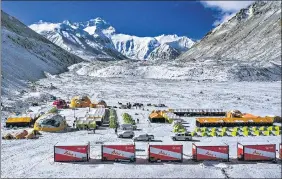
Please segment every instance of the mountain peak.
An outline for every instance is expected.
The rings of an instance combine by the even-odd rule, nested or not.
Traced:
[[[94,19],[90,19],[89,21],[97,22],[101,22],[105,23],[107,22],[100,17],[98,17]]]
[[[109,27],[110,25],[109,23],[104,20],[100,17],[98,17],[94,19],[90,19],[90,20],[85,22],[84,24],[87,26],[97,26],[105,28],[105,27]]]
[[[69,27],[72,23],[68,20],[64,20],[63,23],[64,24],[69,25]]]

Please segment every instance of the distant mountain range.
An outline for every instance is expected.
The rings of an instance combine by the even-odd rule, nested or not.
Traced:
[[[81,63],[69,69],[80,75],[86,75],[100,77],[132,77],[174,79],[224,81],[281,81],[281,1],[258,1],[246,8],[241,10],[228,21],[221,24],[206,34],[203,38],[195,44],[190,38],[173,35],[163,35],[155,37],[138,37],[118,33],[112,26],[100,18],[93,19],[86,22],[74,23],[67,21],[60,23],[49,23],[41,21],[28,27],[13,17],[1,11],[2,57],[1,71],[2,83],[2,94],[13,93],[17,90],[23,89],[27,81],[35,81],[46,76],[46,72],[55,74],[67,71],[70,65]]]
[[[97,18],[84,22],[78,22],[72,23],[69,21],[64,21],[60,23],[39,22],[28,26],[35,31],[66,50],[88,61],[97,60],[119,60],[127,58],[137,60],[176,59],[181,54],[189,49],[195,42],[185,36],[179,37],[176,35],[163,35],[156,37],[140,37],[117,33],[116,32],[115,28],[101,18]]]
[[[277,1],[257,1],[248,7],[241,10],[228,21],[221,24],[208,33],[205,37],[195,44],[186,52],[182,54],[174,60],[149,60],[144,63],[121,63],[109,64],[102,66],[96,63],[100,67],[88,66],[83,67],[76,72],[82,75],[87,75],[101,77],[124,77],[131,76],[145,78],[180,79],[190,80],[209,81],[281,81],[281,27],[282,23],[281,18],[281,2]],[[169,54],[178,54],[172,46],[161,45],[150,53],[149,58],[153,56],[153,58],[157,57],[164,52],[169,52]],[[154,38],[158,41],[166,41],[170,36],[160,37]],[[150,46],[154,46],[158,42],[152,41],[148,37],[148,41],[152,42]],[[156,52],[160,49],[161,53]]]

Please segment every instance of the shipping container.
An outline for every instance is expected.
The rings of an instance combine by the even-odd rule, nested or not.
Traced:
[[[88,142],[78,142],[76,143],[57,143],[54,147],[54,161],[57,162],[74,162],[85,161],[89,161],[90,157],[90,143]]]
[[[238,160],[253,161],[260,161],[267,160],[271,161],[272,160],[276,160],[276,144],[259,144],[255,145],[253,144],[251,145],[239,143],[237,145],[237,156]]]
[[[282,143],[280,143],[279,148],[279,157],[282,161]]]
[[[193,143],[192,146],[192,156],[193,160],[200,161],[210,160],[229,161],[229,146],[225,144],[221,145],[210,145],[212,144],[207,145],[201,144],[197,145]]]
[[[148,159],[150,162],[159,161],[169,161],[182,162],[183,160],[183,145],[149,145],[148,150]]]
[[[135,162],[136,158],[135,152],[135,145],[125,145],[119,144],[121,145],[102,145],[101,147],[102,157],[102,161],[119,161],[128,160],[132,162]]]

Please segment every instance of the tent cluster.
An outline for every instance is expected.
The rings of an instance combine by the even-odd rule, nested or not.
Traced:
[[[277,136],[281,135],[281,126],[263,126],[259,127],[253,126],[254,127],[245,126],[243,127],[235,127],[231,128],[225,127],[220,128],[212,127],[214,128],[200,127],[196,127],[194,131],[192,132],[191,133],[192,136],[197,136],[202,137],[206,136],[207,137],[214,137],[219,136],[217,137],[229,136],[233,137],[238,136],[268,136],[272,135]]]
[[[19,132],[12,134],[14,133],[8,133],[4,135],[3,135],[2,139],[8,140],[15,139],[37,139],[38,137],[38,135],[42,135],[41,133],[35,130],[33,130],[29,132],[26,130],[24,130]]]
[[[81,117],[75,121],[76,125],[76,126],[79,130],[90,129],[95,129],[99,127],[97,126],[101,126],[105,119],[106,109],[104,108],[94,108],[96,109],[92,109],[84,116],[86,117]]]
[[[107,106],[106,102],[103,100],[101,100],[97,103],[92,103],[89,97],[87,96],[76,96],[72,98],[70,104],[70,108],[82,108],[87,107],[96,108],[103,107],[101,108],[106,108]]]

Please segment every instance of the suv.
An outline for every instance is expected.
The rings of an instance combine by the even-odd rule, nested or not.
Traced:
[[[134,137],[133,140],[136,141],[150,141],[154,139],[154,135],[143,134],[141,135],[137,136],[139,137]]]
[[[172,140],[176,141],[177,140],[182,140],[191,141],[192,139],[191,133],[187,132],[185,133],[177,133],[173,136],[171,136]]]
[[[123,132],[118,134],[118,137],[121,138],[133,138],[134,136],[134,132],[132,131],[123,131]]]
[[[123,124],[119,127],[123,130],[136,130],[137,128],[137,126],[136,125],[128,124]]]

